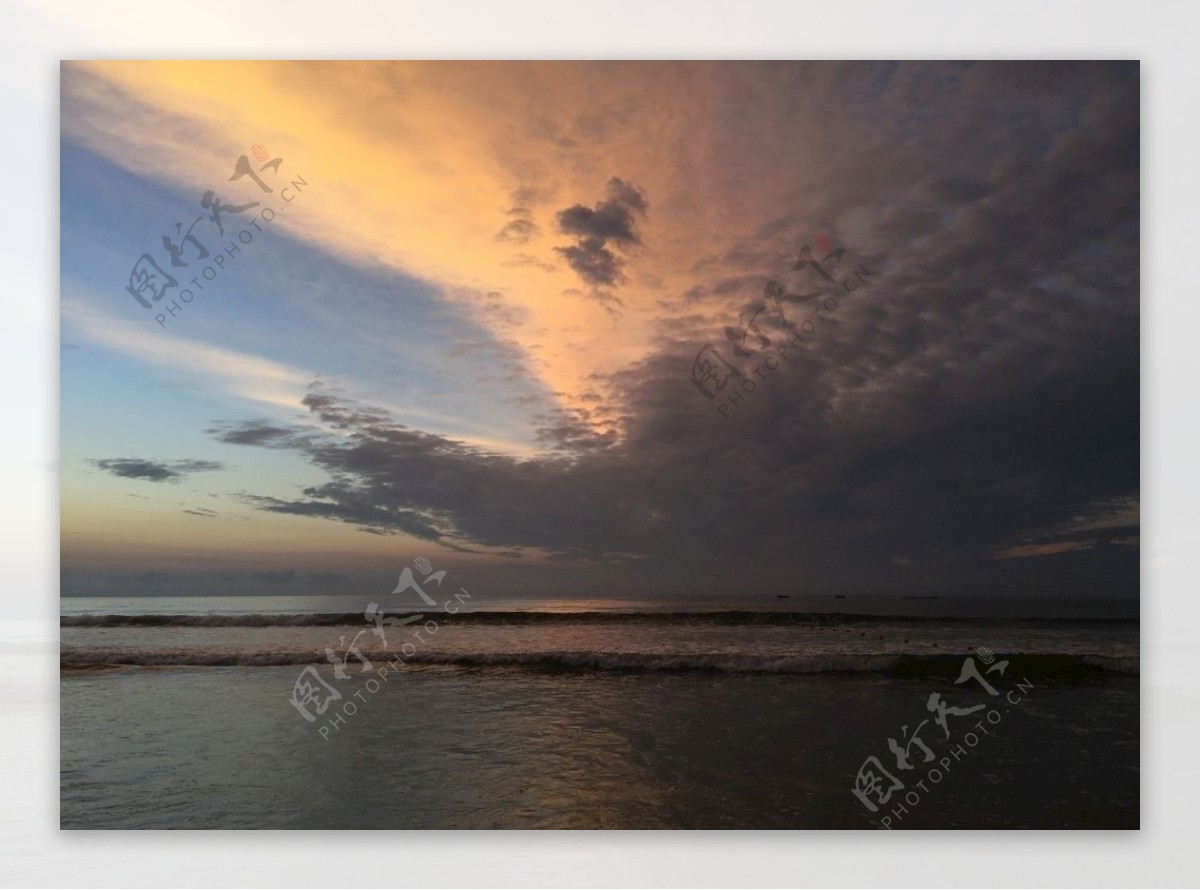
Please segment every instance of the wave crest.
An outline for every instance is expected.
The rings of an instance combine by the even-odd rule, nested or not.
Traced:
[[[961,624],[981,623],[1044,624],[1134,624],[1138,619],[1089,617],[1078,618],[1034,617],[1004,619],[955,616],[874,615],[839,612],[800,612],[733,610],[697,612],[619,612],[597,611],[569,612],[507,611],[460,611],[450,615],[431,608],[423,612],[388,612],[398,618],[432,613],[457,624],[496,625],[567,624],[596,623],[742,625],[760,626],[835,625],[872,623]],[[267,627],[274,626],[295,627],[360,625],[364,620],[362,611],[346,613],[280,614],[145,614],[137,615],[117,614],[60,616],[60,627]]]
[[[850,674],[873,673],[894,676],[922,676],[932,673],[958,673],[963,655],[920,656],[897,654],[865,654],[777,656],[721,653],[662,654],[572,651],[566,652],[496,653],[418,653],[401,659],[406,666],[443,666],[465,668],[517,668],[554,671],[686,672],[785,674]],[[320,654],[297,651],[250,652],[211,652],[183,649],[133,650],[66,646],[60,654],[60,667],[73,669],[103,665],[160,666],[275,666],[325,663]],[[1054,679],[1075,679],[1107,673],[1139,674],[1138,657],[1109,657],[1089,655],[1011,655],[1022,673]],[[389,660],[380,656],[374,663],[377,668]]]

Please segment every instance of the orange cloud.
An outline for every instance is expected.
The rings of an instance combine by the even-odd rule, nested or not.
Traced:
[[[726,119],[736,105],[738,66],[631,63],[460,63],[103,61],[64,63],[64,132],[121,166],[183,187],[225,182],[234,159],[258,142],[285,159],[280,174],[305,178],[305,213],[280,214],[276,226],[350,262],[391,268],[439,284],[447,300],[480,308],[499,299],[508,311],[477,314],[497,339],[518,346],[526,369],[566,408],[593,408],[582,396],[597,389],[593,373],[628,366],[649,354],[663,301],[696,284],[698,258],[720,254],[786,206],[785,189],[804,177],[804,139],[783,138],[782,128],[802,130],[804,114],[742,124],[743,145],[732,145]],[[559,230],[557,212],[576,205],[595,206],[614,177],[644,190],[650,207],[641,225],[642,243],[629,245],[618,302],[580,279],[560,251],[576,240]]]

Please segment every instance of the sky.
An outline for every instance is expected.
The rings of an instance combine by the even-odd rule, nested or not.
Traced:
[[[61,73],[61,562],[63,595],[380,593],[415,556],[462,568],[478,591],[561,595],[818,594],[1137,596],[1139,563],[1139,70],[1136,62],[701,62],[105,62],[63,62]]]

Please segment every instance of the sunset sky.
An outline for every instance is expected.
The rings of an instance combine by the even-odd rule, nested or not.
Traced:
[[[415,556],[461,567],[480,592],[683,594],[694,592],[1137,595],[1139,522],[1139,86],[1138,63],[681,63],[64,62],[61,72],[61,557],[63,594],[380,593]],[[819,279],[797,264],[806,248],[829,263],[838,284],[859,267],[870,274],[769,370],[762,365],[790,335],[763,297],[768,280],[797,295]],[[706,343],[743,374],[710,400],[688,378]],[[178,282],[147,310],[126,288],[143,253]],[[725,330],[758,320],[740,357]],[[817,304],[784,305],[797,325]],[[739,404],[727,402],[742,380],[757,381]],[[264,186],[234,173],[241,155]],[[162,236],[183,246],[174,267]]]

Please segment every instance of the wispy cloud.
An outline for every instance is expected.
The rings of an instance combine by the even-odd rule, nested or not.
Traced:
[[[1140,498],[1135,495],[1107,502],[1096,506],[1094,512],[1073,517],[1068,527],[1072,531],[1084,531],[1135,528],[1140,527]]]
[[[120,353],[161,367],[193,374],[208,386],[241,399],[260,404],[297,410],[313,375],[275,361],[184,338],[111,316],[95,307],[102,302],[96,298],[87,301],[63,297],[61,314],[76,336]]]
[[[1086,541],[1062,541],[1046,543],[1035,543],[1019,545],[997,552],[992,556],[996,559],[1012,559],[1058,555],[1090,549],[1097,543],[1093,540]]]
[[[1120,529],[1137,529],[1140,525],[1140,498],[1136,495],[1129,495],[1086,504],[1083,509],[1066,521],[1042,528],[1029,534],[1031,538],[1043,538],[1043,541],[1025,543],[998,550],[993,553],[993,559],[1009,559],[1059,555],[1094,548],[1100,539],[1081,539],[1080,534],[1087,532],[1102,532]],[[1129,546],[1138,546],[1139,536],[1107,539],[1107,543]]]
[[[205,518],[211,518],[220,515],[215,511],[210,510],[203,508],[198,508],[196,509],[186,509],[182,511],[183,513],[197,516]]]

